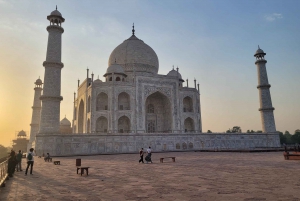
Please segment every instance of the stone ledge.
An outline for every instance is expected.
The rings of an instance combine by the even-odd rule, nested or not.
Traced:
[[[258,90],[260,88],[270,88],[272,86],[270,84],[267,84],[263,85],[259,85],[257,86]]]
[[[52,96],[42,95],[41,97],[40,95],[40,100],[55,100],[59,101],[63,100],[63,97],[61,96]]]
[[[56,62],[44,61],[43,64],[44,67],[48,67],[63,68],[64,66],[65,65],[61,62]]]
[[[65,30],[61,27],[56,25],[51,25],[46,28],[47,30],[48,31],[52,29],[60,31],[62,34],[64,31]]]
[[[276,109],[273,107],[269,108],[260,108],[257,110],[262,111],[272,111]]]

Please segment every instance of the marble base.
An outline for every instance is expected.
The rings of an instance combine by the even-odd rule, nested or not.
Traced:
[[[184,151],[216,149],[221,150],[241,150],[259,148],[275,148],[280,147],[279,133],[229,133],[196,133],[168,134],[164,133],[130,134],[121,134],[63,134],[37,134],[35,143],[36,154],[40,155],[48,153],[52,156],[67,156],[84,155],[107,154],[132,153],[137,153],[142,147],[146,150],[150,145],[153,152],[172,151]]]

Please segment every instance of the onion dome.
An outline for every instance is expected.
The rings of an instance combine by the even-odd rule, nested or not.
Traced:
[[[260,49],[259,45],[258,48],[254,55],[254,56],[261,55],[266,55],[266,53],[263,53],[265,52],[261,49]]]
[[[38,85],[42,85],[43,84],[41,79],[39,77],[34,84]]]
[[[119,65],[120,65],[124,68],[125,72],[127,71],[148,72],[156,74],[158,73],[159,65],[158,57],[153,49],[141,40],[137,38],[134,34],[134,27],[133,25],[132,36],[119,45],[114,49],[110,55],[108,63],[108,67],[115,63],[115,59],[117,60]]]
[[[20,137],[26,137],[27,136],[25,131],[21,130],[18,134],[17,136]]]
[[[170,71],[169,72],[167,75],[168,76],[174,77],[178,77],[180,81],[184,82],[184,80],[182,78],[181,74],[177,71],[173,69]]]
[[[93,84],[94,82],[94,84],[101,83],[103,82],[98,78],[99,79],[94,80]]]
[[[62,14],[57,10],[57,6],[56,5],[56,10],[52,11],[48,17],[47,15],[47,19],[50,20],[52,19],[50,18],[54,19],[58,19],[62,21],[60,22],[64,22],[65,20],[62,16]]]
[[[55,11],[52,11],[50,15],[57,16],[58,16],[62,17],[62,14],[57,10],[53,10]]]
[[[60,121],[60,125],[63,126],[71,126],[71,123],[66,117]]]

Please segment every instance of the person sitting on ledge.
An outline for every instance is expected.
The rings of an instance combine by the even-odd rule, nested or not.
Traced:
[[[46,161],[51,159],[49,158],[51,158],[49,153],[47,153],[46,157],[43,159]]]

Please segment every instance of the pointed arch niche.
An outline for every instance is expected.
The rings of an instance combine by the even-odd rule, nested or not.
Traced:
[[[107,133],[108,127],[108,122],[106,117],[102,116],[98,118],[96,122],[96,132],[99,133]]]
[[[121,133],[129,133],[130,131],[131,126],[130,124],[130,120],[127,116],[123,116],[119,118],[118,121],[118,132]]]
[[[108,110],[108,95],[106,93],[102,92],[99,94],[98,94],[96,102],[96,109],[97,111],[102,110]]]
[[[187,96],[183,99],[183,112],[193,112],[193,101],[191,97]]]
[[[83,133],[84,116],[84,104],[83,100],[81,100],[79,105],[78,120],[78,133]]]
[[[185,132],[193,132],[195,130],[194,125],[194,120],[192,118],[188,117],[189,118],[186,118],[184,122],[184,126]]]
[[[160,92],[156,92],[147,97],[145,106],[146,116],[146,124],[145,126],[147,133],[162,132],[171,132],[172,130],[172,113],[171,104],[167,96],[166,96]]]
[[[123,92],[119,94],[118,97],[118,106],[119,110],[130,110],[130,97],[128,93],[124,92]]]

